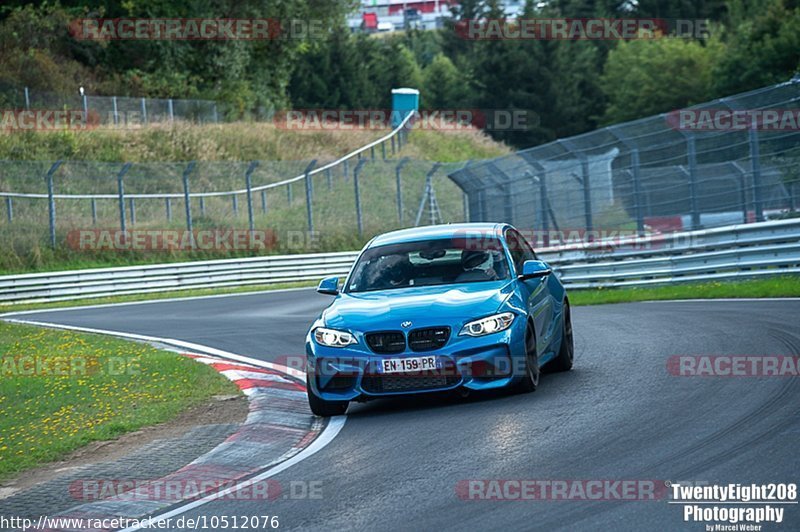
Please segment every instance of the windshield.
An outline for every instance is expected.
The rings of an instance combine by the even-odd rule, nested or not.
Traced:
[[[347,292],[359,292],[397,288],[504,280],[509,278],[509,270],[506,258],[500,241],[496,239],[481,240],[479,246],[472,240],[448,238],[378,246],[366,250],[360,257],[355,267],[345,290]]]

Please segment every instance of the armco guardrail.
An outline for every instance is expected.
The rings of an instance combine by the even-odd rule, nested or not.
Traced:
[[[571,288],[636,286],[800,273],[800,218],[632,239],[569,245],[541,250],[539,256],[552,264],[557,274]],[[251,258],[4,276],[0,277],[0,303],[60,301],[115,295],[156,293],[161,291],[242,286],[313,280],[329,275],[346,275],[359,252],[330,253],[255,257]]]

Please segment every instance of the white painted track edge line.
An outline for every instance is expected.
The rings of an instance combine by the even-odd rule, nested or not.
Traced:
[[[289,367],[233,353],[207,346],[181,340],[102,329],[68,325],[42,321],[7,318],[3,318],[6,322],[82,332],[115,336],[126,339],[148,342],[154,342],[193,351],[198,351],[202,354],[214,355],[224,358],[286,373],[292,377],[305,382],[305,373]]]

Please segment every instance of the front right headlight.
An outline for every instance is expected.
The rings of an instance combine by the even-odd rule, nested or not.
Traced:
[[[357,343],[357,341],[353,335],[349,332],[321,327],[317,327],[314,331],[313,335],[317,343],[324,346],[331,347],[340,348]]]
[[[466,335],[476,337],[502,331],[508,329],[511,325],[515,316],[512,312],[505,312],[469,322],[464,325],[459,335]]]

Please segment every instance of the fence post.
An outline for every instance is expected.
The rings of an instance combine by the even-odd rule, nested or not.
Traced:
[[[742,222],[743,224],[748,222],[747,187],[746,186],[746,173],[745,169],[741,167],[739,163],[735,161],[731,163],[738,173],[739,177],[738,181],[739,189],[739,197],[742,214]]]
[[[640,170],[640,161],[638,148],[631,148],[632,173],[634,189],[635,208],[637,223],[637,232],[639,236],[644,236],[644,220],[641,189]]]
[[[396,179],[396,200],[397,204],[398,220],[400,224],[403,224],[404,218],[403,212],[404,208],[403,203],[402,184],[401,175],[402,167],[409,162],[408,156],[401,160],[397,165],[395,169]]]
[[[120,217],[120,227],[123,241],[125,240],[126,226],[126,221],[124,197],[124,177],[131,166],[131,163],[125,163],[117,175],[118,193],[118,202]]]
[[[391,139],[391,143],[392,155],[394,155],[396,153],[395,140],[394,136],[392,136]]]
[[[88,98],[86,94],[83,94],[82,97],[83,108],[84,114],[84,119],[88,121]]]
[[[26,110],[30,110],[30,101],[29,88],[26,86],[24,89],[25,102]]]
[[[430,217],[430,225],[435,224],[436,215],[435,210],[436,205],[432,179],[441,164],[437,162],[433,164],[432,168],[427,172],[425,179],[425,185],[421,200],[415,220],[415,227],[419,226],[423,212],[426,201],[429,203]]]
[[[469,211],[470,196],[459,186],[462,192],[462,203],[463,217],[465,222],[470,222]],[[459,170],[465,170],[472,162],[472,160],[467,160]]]
[[[689,186],[690,192],[690,203],[692,226],[692,231],[701,228],[701,219],[698,201],[697,163],[696,158],[696,148],[695,137],[690,133],[686,133]]]
[[[386,146],[386,142],[385,141],[381,143],[382,157],[383,160],[385,161],[387,158]]]
[[[13,204],[12,197],[7,195],[6,199],[7,213],[7,217],[9,224],[13,222]]]
[[[215,123],[218,123],[219,121],[218,114],[217,105],[215,102],[213,105],[213,118]]]
[[[136,213],[135,198],[131,197],[129,199],[130,221],[132,226],[137,224],[136,223]]]
[[[195,248],[195,241],[193,233],[193,228],[191,210],[191,199],[189,185],[189,176],[197,163],[194,161],[189,162],[182,175],[184,194],[187,229],[190,236],[191,247]]]
[[[362,167],[366,163],[366,159],[361,159],[356,166],[353,173],[354,185],[355,201],[357,224],[359,237],[363,237],[363,222],[358,178]]]
[[[267,190],[262,188],[261,193],[261,197],[262,209],[263,213],[267,213],[268,208],[267,203]]]
[[[330,167],[325,170],[328,189],[329,190],[333,189],[332,188],[332,173]]]
[[[245,179],[246,179],[247,199],[249,229],[252,234],[255,230],[254,221],[254,215],[252,195],[252,180],[251,178],[252,174],[259,165],[259,161],[252,161],[246,172]]]
[[[200,206],[201,216],[205,216],[206,212],[205,199],[204,195],[199,197],[199,202]]]
[[[539,175],[540,197],[540,208],[542,212],[542,226],[544,241],[545,245],[549,245],[549,231],[548,208],[547,185],[546,174],[543,170]]]
[[[593,217],[591,199],[590,175],[588,159],[585,154],[581,154],[582,180],[586,232],[590,236],[593,229]]]
[[[755,222],[764,222],[763,205],[760,162],[760,149],[757,129],[755,123],[749,130],[749,140],[751,161],[753,197],[755,212]]]
[[[375,157],[375,152],[374,145],[370,147],[370,159],[374,161]]]
[[[238,214],[238,198],[236,194],[231,194],[232,200],[232,210],[235,218]]]
[[[345,181],[348,177],[349,173],[349,159],[348,161],[347,159],[343,161],[343,176],[345,179]]]
[[[117,97],[113,95],[112,99],[113,113],[113,121],[114,125],[118,125],[119,121],[118,118],[118,114]]]
[[[165,200],[166,213],[167,221],[172,221],[172,219],[171,198],[167,197]]]
[[[287,186],[287,202],[290,206],[293,201],[293,194],[292,183],[288,183]]]
[[[94,227],[95,226],[97,225],[97,210],[96,199],[92,197],[91,202],[92,223]]]
[[[141,104],[142,116],[143,124],[147,124],[148,121],[147,116],[146,100],[145,98],[141,98]]]
[[[49,210],[49,223],[51,247],[54,249],[56,248],[56,218],[55,205],[54,192],[53,175],[62,163],[60,160],[54,163],[48,171],[46,176],[47,184]]]
[[[168,99],[168,110],[170,121],[174,121],[173,101],[170,97],[170,99]]]
[[[312,203],[313,193],[313,186],[311,172],[316,164],[316,158],[309,163],[304,172],[307,214],[307,226],[310,235],[314,230],[313,221],[313,207]]]

